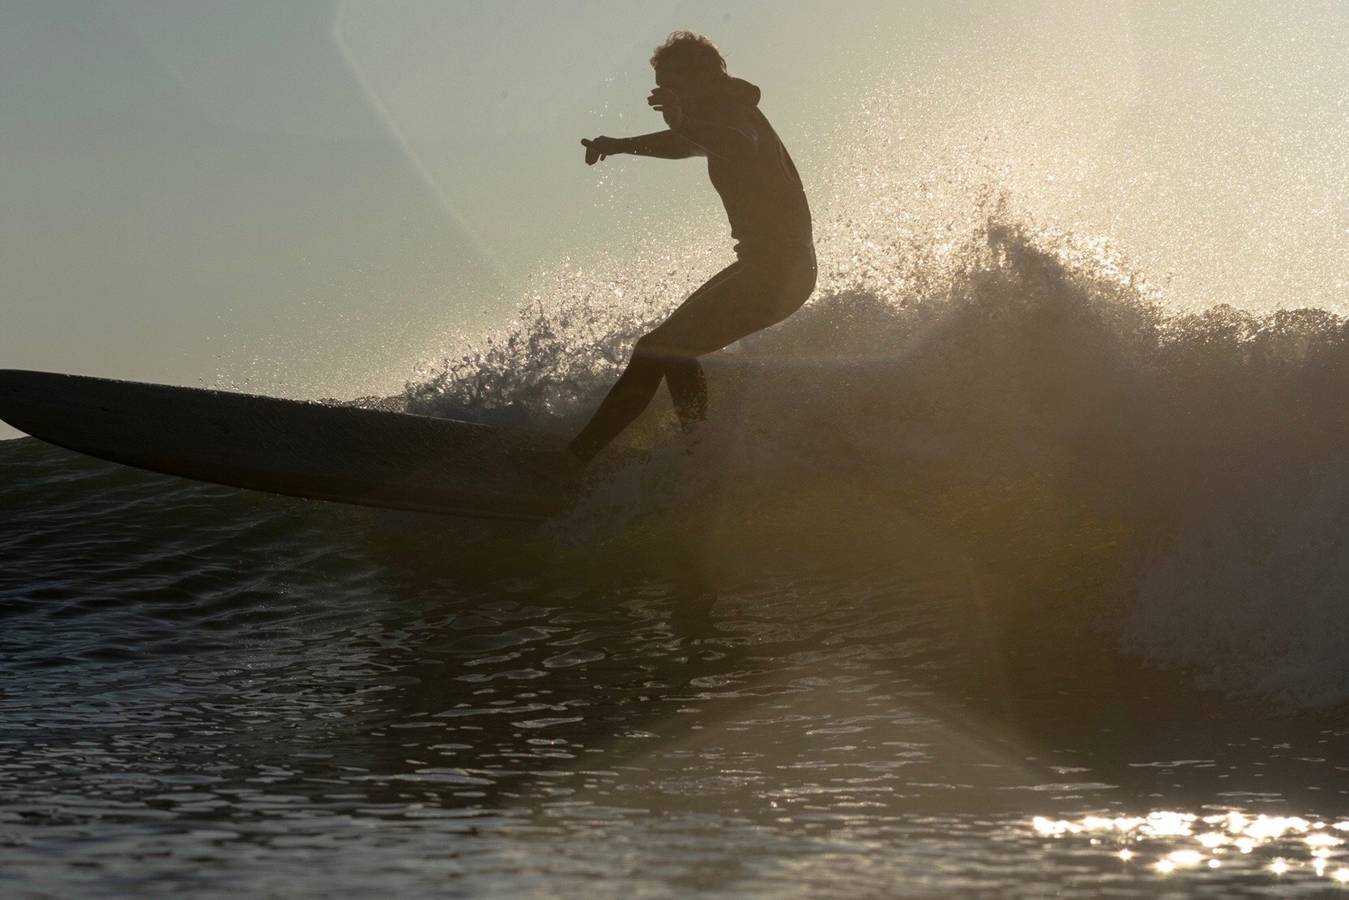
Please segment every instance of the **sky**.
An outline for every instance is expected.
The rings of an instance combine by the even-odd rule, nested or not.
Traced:
[[[513,317],[534,273],[565,260],[640,258],[633,248],[658,240],[727,243],[725,219],[698,163],[616,158],[589,169],[581,161],[580,137],[647,133],[663,126],[646,105],[652,48],[676,27],[707,32],[719,42],[735,73],[763,86],[763,107],[797,160],[818,218],[846,216],[862,188],[906,209],[930,204],[930,184],[979,176],[1011,191],[1027,216],[1115,241],[1181,305],[1320,306],[1341,311],[1349,290],[1349,3],[875,2],[495,2],[304,0],[261,2],[2,0],[0,25],[0,365],[315,398],[395,393],[421,364]]]

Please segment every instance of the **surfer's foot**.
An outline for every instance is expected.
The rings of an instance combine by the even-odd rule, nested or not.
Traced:
[[[575,461],[577,465],[583,467],[589,463],[603,448],[604,444],[597,444],[584,430],[564,448],[556,452]]]

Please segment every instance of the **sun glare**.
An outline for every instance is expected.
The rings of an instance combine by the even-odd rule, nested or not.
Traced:
[[[1161,875],[1171,875],[1182,870],[1244,865],[1278,876],[1301,873],[1332,880],[1340,884],[1349,883],[1349,866],[1330,868],[1333,860],[1342,855],[1349,820],[1330,822],[1296,816],[1251,815],[1238,811],[1203,816],[1175,811],[1155,811],[1142,816],[1127,817],[1085,816],[1076,819],[1032,818],[1031,827],[1040,836],[1056,839],[1085,837],[1091,846],[1112,847],[1111,853],[1122,862],[1146,861],[1152,870]]]

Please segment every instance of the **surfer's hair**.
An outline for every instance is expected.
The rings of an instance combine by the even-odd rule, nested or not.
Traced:
[[[664,62],[673,57],[685,57],[695,62],[699,67],[725,74],[727,70],[726,62],[719,49],[711,39],[703,35],[688,31],[675,31],[670,34],[664,42],[656,48],[650,62],[653,68],[657,68]]]

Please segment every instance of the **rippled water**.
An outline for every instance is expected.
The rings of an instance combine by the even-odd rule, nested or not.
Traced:
[[[296,501],[138,473],[22,440],[0,444],[5,515],[0,544],[0,890],[9,896],[409,894],[667,896],[698,890],[721,896],[1044,895],[1285,895],[1334,887],[1343,874],[1349,730],[1334,710],[1289,712],[1200,691],[1187,678],[1146,667],[1067,619],[1007,625],[966,567],[921,545],[882,568],[847,564],[768,570],[751,559],[719,576],[714,596],[687,579],[682,555],[593,542],[562,548],[549,532]]]

